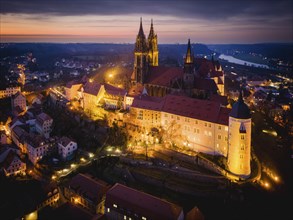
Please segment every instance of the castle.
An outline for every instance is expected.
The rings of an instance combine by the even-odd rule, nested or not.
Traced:
[[[177,67],[161,67],[158,62],[159,54],[157,43],[158,39],[154,31],[153,23],[152,21],[148,39],[145,37],[141,20],[138,34],[136,38],[134,53],[134,67],[131,81],[133,86],[128,93],[126,99],[134,95],[130,103],[130,112],[133,117],[132,123],[149,131],[153,128],[159,128],[170,134],[170,140],[172,135],[176,134],[172,141],[178,146],[184,146],[189,149],[198,152],[202,152],[214,155],[221,155],[227,158],[227,164],[229,171],[243,178],[249,177],[251,172],[250,164],[251,156],[251,117],[249,107],[244,103],[241,91],[237,102],[233,105],[232,109],[228,108],[220,102],[213,100],[214,96],[224,97],[224,73],[219,62],[202,58],[195,58],[191,49],[191,44],[189,39],[183,68]],[[205,100],[194,98],[200,93],[205,95]],[[143,87],[143,93],[140,89],[140,94],[135,94],[136,88]]]

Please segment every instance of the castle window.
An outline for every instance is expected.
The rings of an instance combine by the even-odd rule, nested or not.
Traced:
[[[240,155],[240,159],[243,159],[243,155]]]
[[[228,131],[228,126],[225,126],[225,131]]]
[[[244,135],[241,135],[241,140],[244,140]]]
[[[205,123],[204,126],[207,127],[207,123]]]
[[[180,118],[181,117],[177,116],[177,120],[180,120]]]
[[[195,124],[198,124],[198,120],[195,120]]]
[[[221,140],[221,135],[218,135],[218,139]]]
[[[221,126],[218,126],[218,129],[221,130]]]
[[[209,127],[211,127],[211,123],[209,123]]]

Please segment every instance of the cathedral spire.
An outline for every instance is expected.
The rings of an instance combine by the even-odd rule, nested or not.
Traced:
[[[138,36],[144,36],[144,34],[142,22],[142,16],[140,19],[140,26]]]
[[[189,40],[188,38],[188,46],[186,55],[185,59],[185,63],[193,63],[193,56],[191,50],[190,38]]]
[[[148,38],[153,38],[155,36],[153,24],[153,19],[151,19],[151,26],[149,36]]]

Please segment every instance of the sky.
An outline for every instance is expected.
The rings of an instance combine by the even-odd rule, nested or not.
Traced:
[[[151,19],[153,19],[154,29],[158,36],[159,44],[172,43],[186,43],[189,38],[194,43],[214,44],[280,42],[293,42],[293,0],[166,0],[0,0],[0,42],[77,42],[118,43],[134,43],[139,27],[140,18],[142,16],[144,32],[147,37],[150,27]]]

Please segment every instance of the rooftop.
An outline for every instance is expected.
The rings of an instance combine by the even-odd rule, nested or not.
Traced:
[[[146,217],[146,219],[166,219],[170,220],[174,219],[178,219],[178,218],[182,212],[182,208],[174,204],[151,195],[123,185],[118,183],[117,183],[107,192],[105,206],[108,207],[113,207],[113,204],[116,204],[120,209],[120,207],[127,210],[131,210],[131,211]]]
[[[69,138],[65,136],[64,135],[61,139],[60,137],[59,143],[64,146],[66,146],[72,141],[74,141]]]
[[[78,174],[72,178],[68,184],[68,188],[72,189],[73,190],[77,193],[89,199],[95,203],[97,204],[98,203],[102,200],[102,196],[105,194],[109,187],[107,183],[103,182],[104,181],[94,179],[87,175],[79,173],[80,174]]]
[[[168,95],[162,98],[146,96],[139,96],[135,97],[132,107],[154,110],[187,117],[201,120],[219,124],[228,125],[230,109],[220,106],[222,105],[218,102],[207,100],[203,100],[182,96],[172,95]]]

